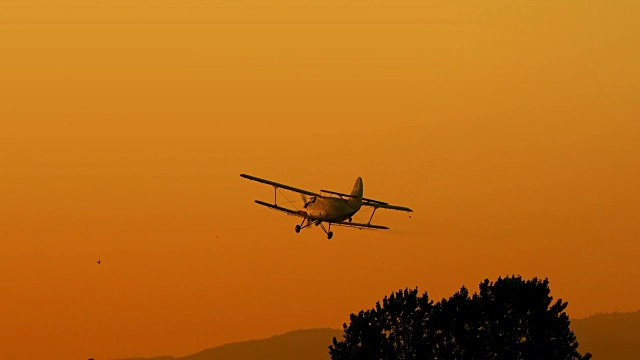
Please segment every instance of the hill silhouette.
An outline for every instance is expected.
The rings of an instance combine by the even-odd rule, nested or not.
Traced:
[[[264,339],[232,343],[204,350],[194,354],[183,357],[162,356],[160,357],[119,359],[123,360],[271,360],[275,359],[282,360],[304,359],[313,360],[329,360],[328,346],[332,343],[332,337],[342,338],[343,331],[338,329],[323,328],[292,331]],[[579,319],[571,319],[571,329],[575,334],[580,345],[579,349],[583,352],[590,352],[597,360],[612,360],[637,358],[640,353],[640,311],[631,313],[621,313],[599,314],[590,317]]]
[[[310,360],[329,360],[328,346],[332,343],[333,337],[342,338],[343,330],[327,328],[319,329],[308,329],[289,332],[264,339],[239,342],[227,344],[212,348],[184,357],[178,357],[166,356],[150,358],[131,358],[119,360],[238,360],[297,360],[301,359]]]
[[[571,328],[576,336],[580,345],[580,350],[592,353],[594,359],[604,360],[631,359],[640,357],[640,311],[631,313],[620,313],[598,314],[585,318],[571,321]]]

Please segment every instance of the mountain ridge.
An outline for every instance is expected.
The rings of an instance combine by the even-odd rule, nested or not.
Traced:
[[[265,338],[230,343],[211,348],[189,355],[181,357],[166,356],[125,358],[116,360],[276,360],[291,360],[295,359],[318,360],[329,360],[328,346],[332,343],[333,337],[341,337],[344,330],[329,328],[295,330]],[[607,360],[635,358],[640,352],[640,311],[620,313],[598,313],[588,317],[579,319],[572,319],[570,327],[576,336],[580,345],[578,349],[582,353],[589,352],[593,354],[595,359]]]
[[[638,358],[640,353],[640,311],[628,312],[600,313],[584,318],[572,320],[570,327],[576,336],[578,343],[580,344],[578,349],[582,353],[589,352],[593,354],[594,359],[627,359]]]
[[[234,342],[206,349],[184,357],[162,356],[144,358],[140,357],[116,359],[120,360],[228,360],[269,360],[273,359],[284,360],[302,359],[315,360],[329,360],[328,347],[332,342],[333,337],[342,337],[343,330],[328,328],[294,330],[266,338]]]

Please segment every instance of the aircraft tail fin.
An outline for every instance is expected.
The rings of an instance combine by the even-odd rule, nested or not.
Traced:
[[[352,206],[356,207],[359,209],[362,203],[363,193],[363,185],[362,178],[358,176],[355,183],[351,193],[351,199],[348,201],[350,202]]]
[[[355,182],[354,186],[350,195],[357,198],[362,199],[363,195],[363,185],[362,178],[360,177],[358,177]]]

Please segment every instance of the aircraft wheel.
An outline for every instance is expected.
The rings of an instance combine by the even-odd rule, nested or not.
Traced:
[[[351,217],[347,220],[350,222],[352,222],[352,218]]]
[[[329,240],[332,239],[333,235],[333,232],[329,231],[331,232],[328,232],[327,236]]]
[[[296,225],[295,228],[295,232],[298,233],[299,233],[301,229],[300,225]]]

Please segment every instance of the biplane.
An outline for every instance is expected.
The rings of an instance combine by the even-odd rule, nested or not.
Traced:
[[[245,174],[239,175],[247,179],[269,185],[274,186],[274,202],[270,203],[255,199],[256,204],[294,216],[301,217],[303,222],[295,226],[296,233],[312,225],[320,226],[330,240],[333,236],[331,225],[351,227],[362,229],[390,229],[386,226],[370,224],[377,209],[388,209],[407,212],[413,212],[410,208],[388,204],[388,203],[363,197],[363,184],[362,179],[358,177],[350,194],[341,193],[328,190],[321,190],[317,193],[297,188]],[[289,190],[300,194],[304,203],[303,209],[291,209],[277,204],[277,189]],[[371,207],[373,211],[367,223],[352,222],[352,217],[363,207]]]

